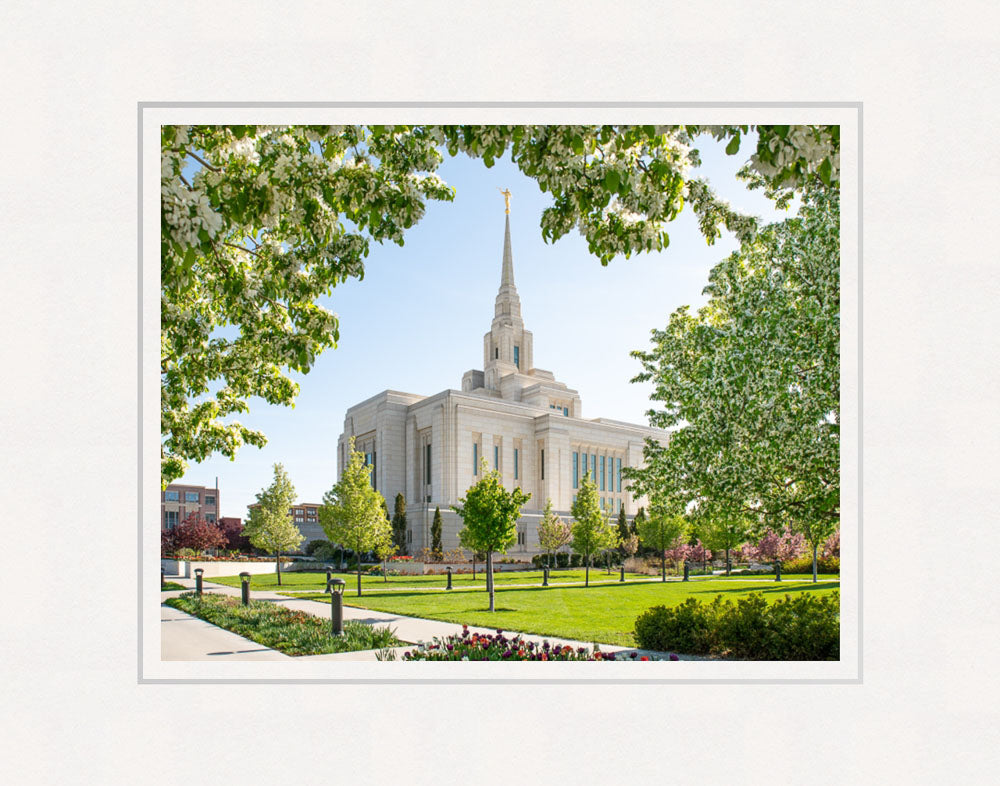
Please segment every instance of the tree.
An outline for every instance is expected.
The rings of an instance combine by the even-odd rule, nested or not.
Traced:
[[[216,524],[205,521],[198,512],[191,512],[175,529],[161,530],[161,553],[166,554],[183,548],[190,549],[200,554],[208,549],[219,548],[226,545],[226,537]]]
[[[252,546],[249,540],[243,533],[244,529],[243,524],[239,518],[222,517],[218,521],[218,527],[226,539],[225,547],[231,550],[248,551]]]
[[[653,507],[649,518],[640,522],[638,536],[643,545],[653,550],[659,554],[661,561],[661,579],[664,583],[666,579],[666,550],[673,548],[685,535],[687,531],[687,524],[682,516],[669,514],[665,509]]]
[[[637,511],[635,516],[631,524],[631,534],[638,536],[638,530],[640,523],[646,519],[646,515],[644,507],[640,506]]]
[[[387,583],[387,560],[395,554],[398,549],[394,541],[391,528],[376,542],[373,550],[377,559],[382,562],[384,583]]]
[[[402,493],[397,493],[395,500],[392,522],[393,539],[398,549],[399,553],[405,554],[407,550],[406,545],[407,520],[406,517],[406,504],[405,499]]]
[[[624,505],[622,505],[619,510],[617,525],[617,532],[620,544],[621,552],[623,562],[626,555],[625,547],[632,533],[631,532],[625,511]]]
[[[748,520],[756,532],[781,528],[788,522],[818,547],[839,525],[840,454],[839,323],[839,195],[837,190],[812,183],[801,191],[802,203],[796,217],[765,227],[711,271],[707,304],[693,315],[686,306],[673,313],[665,330],[653,330],[653,349],[634,353],[645,370],[633,380],[653,382],[652,399],[665,407],[649,412],[651,425],[675,430],[667,446],[647,440],[644,468],[626,470],[634,492],[666,495],[676,508],[704,510],[706,516]]]
[[[495,611],[493,564],[493,551],[503,553],[516,542],[516,525],[522,506],[532,497],[516,487],[509,493],[503,487],[499,472],[489,470],[485,459],[481,462],[480,479],[467,490],[465,498],[460,498],[461,507],[453,506],[453,510],[462,518],[464,526],[459,535],[462,546],[476,552],[484,552],[486,556],[487,589],[489,596],[489,612]]]
[[[803,552],[805,547],[805,540],[801,534],[793,533],[787,525],[782,531],[776,532],[771,529],[766,530],[764,534],[749,551],[749,557],[763,562],[778,563],[793,560]]]
[[[338,318],[315,301],[349,278],[361,279],[371,241],[403,243],[404,232],[423,217],[426,200],[451,201],[455,191],[434,174],[445,153],[482,158],[487,167],[508,153],[515,164],[554,199],[540,220],[543,239],[553,242],[576,227],[603,265],[618,255],[665,249],[670,240],[664,228],[688,204],[710,243],[724,226],[745,240],[756,231],[755,219],[738,214],[716,197],[708,183],[687,174],[700,161],[694,138],[708,134],[736,155],[744,135],[756,130],[759,141],[748,165],[774,198],[785,199],[811,181],[839,181],[839,126],[163,126],[161,133],[161,481],[165,485],[182,474],[187,461],[201,461],[217,451],[232,458],[243,443],[264,446],[267,436],[228,417],[249,410],[248,400],[256,395],[271,404],[292,405],[299,387],[285,372],[308,373],[319,354],[339,342]],[[236,328],[233,339],[219,333],[224,327]]]
[[[319,514],[320,524],[329,539],[353,550],[357,560],[357,595],[361,597],[361,559],[364,552],[374,551],[387,539],[391,539],[391,526],[387,518],[384,497],[372,487],[370,480],[370,467],[366,467],[364,454],[355,449],[355,442],[352,436],[349,445],[349,458],[339,481],[324,495]]]
[[[731,564],[730,553],[746,540],[751,530],[750,521],[744,516],[729,516],[722,514],[716,516],[709,514],[697,521],[695,527],[700,539],[706,546],[714,551],[726,551],[726,575],[731,575]]]
[[[639,545],[639,538],[634,534],[630,533],[627,539],[623,542],[622,547],[625,559],[631,558],[637,553]]]
[[[436,507],[435,513],[431,527],[432,549],[433,556],[435,560],[440,561],[442,557],[442,520],[440,508]]]
[[[614,528],[600,510],[599,498],[596,486],[589,471],[581,480],[576,500],[573,504],[571,510],[574,520],[572,527],[572,549],[583,556],[585,563],[585,586],[589,586],[589,571],[592,555],[605,549],[617,547],[617,535]]]
[[[304,539],[293,520],[291,510],[295,502],[296,491],[282,465],[279,463],[274,465],[274,480],[270,486],[257,494],[257,505],[249,509],[249,513],[243,533],[255,547],[263,550],[268,553],[275,552],[277,583],[281,585],[281,573],[280,564],[282,551],[297,548]]]
[[[555,552],[570,542],[572,538],[572,531],[570,525],[553,512],[551,498],[546,501],[543,516],[538,525],[538,534],[539,544],[549,555],[549,567],[553,565]]]

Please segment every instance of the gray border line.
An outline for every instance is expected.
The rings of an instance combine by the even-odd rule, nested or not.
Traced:
[[[632,102],[608,101],[584,102],[562,101],[410,101],[388,102],[381,101],[305,102],[283,101],[214,102],[208,101],[138,101],[137,106],[138,233],[138,358],[138,555],[137,559],[138,615],[137,684],[385,684],[389,685],[456,684],[478,684],[487,683],[504,685],[553,684],[580,685],[725,684],[863,685],[863,230],[863,101],[743,102],[713,102],[709,101],[667,102],[644,101]],[[388,108],[434,109],[439,108],[577,108],[581,109],[600,108],[817,108],[856,109],[858,129],[858,301],[857,305],[858,353],[858,672],[857,678],[811,679],[749,678],[745,679],[581,679],[573,678],[521,679],[499,678],[423,679],[249,678],[145,678],[143,671],[143,378],[143,110],[161,108]]]

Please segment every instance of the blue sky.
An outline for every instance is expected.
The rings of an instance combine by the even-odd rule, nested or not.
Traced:
[[[709,247],[688,209],[668,227],[670,246],[662,252],[617,259],[603,268],[576,230],[552,244],[542,242],[540,216],[552,199],[506,159],[489,169],[479,160],[446,157],[437,173],[457,191],[453,203],[429,203],[425,217],[406,234],[404,246],[372,244],[363,281],[350,281],[319,302],[339,314],[341,328],[339,345],[320,356],[309,375],[292,374],[301,389],[294,408],[272,406],[255,398],[241,422],[264,431],[270,442],[262,449],[245,445],[233,461],[220,456],[191,466],[179,482],[213,486],[218,476],[223,515],[245,518],[247,505],[271,482],[274,462],[283,463],[302,502],[318,502],[336,480],[336,446],[347,408],[387,388],[429,396],[447,388],[459,389],[464,371],[482,367],[482,336],[489,330],[500,280],[505,201],[497,189],[511,189],[511,231],[515,278],[526,328],[534,333],[534,363],[580,393],[584,418],[604,417],[645,424],[651,385],[628,382],[641,368],[628,352],[648,348],[650,330],[665,327],[671,312],[682,305],[700,306],[710,268],[737,247],[728,233]],[[735,156],[726,156],[721,145],[704,136],[697,141],[703,162],[699,172],[737,209],[774,221],[782,216],[761,193],[748,191],[734,175],[757,145],[751,135]]]

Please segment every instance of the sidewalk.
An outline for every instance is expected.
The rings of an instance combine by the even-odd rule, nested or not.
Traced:
[[[161,604],[161,660],[376,660],[374,651],[295,657],[288,656]],[[399,656],[418,642],[430,642],[433,638],[461,634],[463,625],[346,606],[342,607],[344,620],[354,620],[373,625],[390,626],[400,640],[407,642],[409,646],[399,648]],[[251,599],[278,603],[290,609],[302,611],[326,619],[330,618],[330,604],[293,598],[273,592],[254,590]],[[521,634],[523,639],[540,643],[547,640],[552,645],[592,648],[592,643],[530,634]],[[601,652],[636,652],[654,659],[666,659],[664,654],[601,643]],[[240,597],[240,589],[203,581],[204,591]],[[193,589],[195,580],[168,576],[167,579]],[[493,634],[496,629],[468,626],[471,633]],[[161,592],[162,599],[180,595],[181,591]],[[680,660],[704,660],[700,656],[682,656]]]

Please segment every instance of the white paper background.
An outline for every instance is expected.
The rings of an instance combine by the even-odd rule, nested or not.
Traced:
[[[247,2],[40,6],[10,1],[0,11],[2,139],[0,335],[0,493],[7,557],[0,570],[3,697],[1,781],[11,783],[285,782],[299,780],[434,782],[604,782],[723,778],[737,782],[987,782],[997,769],[997,622],[991,566],[998,490],[996,305],[1000,280],[993,236],[1000,171],[996,149],[997,14],[988,2],[905,8],[881,2],[816,6],[799,2],[689,4],[682,12],[659,3],[394,3],[375,9],[338,3],[301,3],[275,11]],[[136,681],[136,326],[136,142],[138,101],[307,100],[517,100],[563,101],[864,101],[864,478],[865,522],[864,684],[850,686],[138,685]]]

